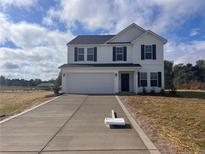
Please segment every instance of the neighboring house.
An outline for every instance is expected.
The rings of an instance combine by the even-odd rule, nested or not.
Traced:
[[[68,43],[67,44],[67,63],[59,67],[62,72],[62,91],[65,93],[89,93],[110,94],[122,92],[131,92],[140,93],[145,89],[148,93],[152,90],[159,93],[164,87],[164,61],[163,46],[168,41],[150,30],[145,30],[134,23],[115,35],[79,35]]]

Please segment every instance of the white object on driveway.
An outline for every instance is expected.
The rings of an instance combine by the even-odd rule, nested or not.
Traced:
[[[124,118],[105,118],[105,121],[104,121],[106,125],[117,125],[124,126],[125,124]]]
[[[125,126],[125,123],[124,118],[117,118],[117,113],[113,110],[111,110],[111,116],[113,117],[109,117],[105,118],[104,122],[108,127],[108,125],[111,126],[112,125]]]

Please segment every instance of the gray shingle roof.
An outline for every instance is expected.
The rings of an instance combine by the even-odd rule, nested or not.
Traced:
[[[67,43],[67,45],[72,44],[102,44],[109,40],[110,39],[116,35],[80,35],[74,38],[74,39]]]
[[[126,63],[103,63],[105,64],[101,63],[98,63],[94,64],[64,64],[59,67],[59,68],[72,67],[141,67],[141,66],[140,64]]]

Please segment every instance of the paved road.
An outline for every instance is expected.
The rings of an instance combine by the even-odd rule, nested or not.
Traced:
[[[116,96],[90,95],[64,95],[47,104],[33,110],[6,122],[2,123],[0,126],[0,153],[3,154],[17,153],[28,154],[34,154],[41,153],[46,154],[50,153],[55,154],[59,153],[60,154],[99,154],[103,153],[114,154],[133,154],[137,153],[142,154],[148,154],[149,152],[135,130],[131,128],[123,129],[110,129],[104,125],[104,117],[111,115],[111,109],[117,110],[118,116],[126,118],[126,123],[130,123],[122,110],[115,97]]]

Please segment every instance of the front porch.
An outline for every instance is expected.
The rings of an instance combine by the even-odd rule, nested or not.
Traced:
[[[115,79],[116,77],[115,81],[116,83],[115,82],[116,91],[114,92],[119,93],[135,93],[137,88],[137,72],[136,70],[126,71],[128,70],[124,71],[121,70],[115,73]]]

